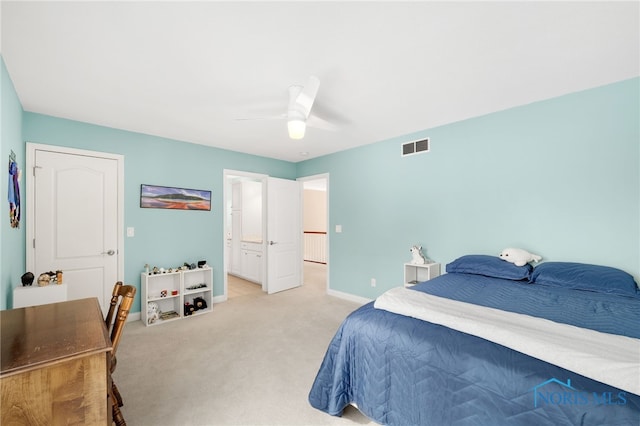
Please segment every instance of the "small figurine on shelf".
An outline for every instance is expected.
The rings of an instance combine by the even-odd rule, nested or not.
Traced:
[[[150,275],[150,269],[149,264],[146,264],[144,265],[145,269],[145,273],[146,275]]]
[[[422,251],[422,246],[415,245],[411,247],[410,251],[412,255],[412,259],[410,263],[412,264],[419,265],[423,265],[427,263],[426,257],[422,254],[421,249]]]
[[[160,295],[162,297],[167,297],[168,291],[166,290],[161,290]]]
[[[150,302],[148,303],[148,307],[147,316],[148,324],[153,324],[157,320],[160,318],[160,312],[158,304],[154,302]]]
[[[185,302],[184,305],[184,316],[188,316],[192,315],[195,310],[195,306],[188,302]]]
[[[31,286],[34,280],[34,274],[30,272],[27,272],[21,276],[21,281],[23,286]]]
[[[50,282],[51,278],[51,276],[47,273],[42,273],[38,278],[37,282],[40,287],[48,286]]]
[[[202,297],[196,297],[195,299],[194,297],[193,303],[195,307],[195,310],[207,309],[207,304],[205,299]]]

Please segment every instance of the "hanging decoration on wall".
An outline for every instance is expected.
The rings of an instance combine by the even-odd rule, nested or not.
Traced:
[[[211,211],[211,191],[161,186],[141,184],[141,189],[140,208],[147,208],[174,209],[187,210],[202,210]]]
[[[19,183],[21,175],[21,172],[18,167],[16,160],[16,155],[12,150],[9,157],[9,168],[8,191],[9,213],[10,223],[12,228],[19,228],[20,220],[20,196]]]

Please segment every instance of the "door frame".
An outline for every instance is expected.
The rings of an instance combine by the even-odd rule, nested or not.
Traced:
[[[262,290],[267,292],[267,281],[266,270],[267,266],[266,257],[266,238],[267,226],[266,219],[267,197],[267,180],[269,176],[265,174],[243,171],[228,169],[223,169],[223,203],[224,207],[223,224],[223,281],[223,293],[222,300],[218,299],[220,301],[224,301],[228,300],[228,262],[226,246],[227,242],[226,231],[232,225],[228,222],[227,201],[232,198],[231,185],[227,183],[230,176],[244,177],[256,180],[257,179],[262,182],[262,231],[263,239],[262,243],[263,257],[261,276],[263,277]]]
[[[124,274],[124,162],[124,155],[42,144],[27,141],[26,146],[26,246],[26,269],[33,272],[35,259],[35,250],[33,242],[35,237],[34,233],[35,229],[35,213],[33,209],[35,202],[35,181],[34,177],[35,157],[36,151],[47,151],[65,154],[87,156],[115,160],[117,164],[117,249],[116,257],[117,259],[117,275],[119,280],[123,280]]]
[[[326,252],[326,288],[327,294],[330,290],[330,272],[329,274],[330,266],[330,236],[331,232],[330,219],[330,199],[329,195],[330,187],[330,177],[329,173],[323,173],[321,174],[313,175],[297,178],[297,179],[301,184],[302,197],[304,197],[304,182],[323,179],[326,181],[326,189],[325,193],[326,201],[326,220],[327,228],[325,248]],[[301,227],[304,228],[303,223],[304,223],[304,208],[302,208],[301,213],[303,216],[301,219]],[[304,271],[304,252],[301,257],[302,271]]]

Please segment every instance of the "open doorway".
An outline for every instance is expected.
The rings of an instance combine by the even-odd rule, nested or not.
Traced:
[[[276,178],[265,175],[239,171],[223,170],[225,207],[224,224],[225,243],[224,280],[224,300],[229,299],[229,277],[234,276],[259,286],[262,291],[271,294],[295,288],[302,284],[301,258],[302,246],[300,235],[302,213],[301,196],[301,183],[294,180]]]
[[[298,179],[302,182],[303,190],[303,283],[317,288],[325,294],[329,289],[328,276],[328,250],[329,246],[328,235],[328,174],[324,174]]]
[[[265,233],[265,197],[264,191],[266,176],[257,174],[235,171],[225,171],[224,177],[225,219],[225,295],[227,299],[240,296],[252,295],[260,295],[266,290],[264,245]]]

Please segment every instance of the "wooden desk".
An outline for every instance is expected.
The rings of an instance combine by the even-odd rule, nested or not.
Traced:
[[[97,298],[92,298],[0,311],[0,425],[18,424],[41,425],[103,425],[110,424],[111,411],[107,395],[110,384],[109,368],[111,344]]]

